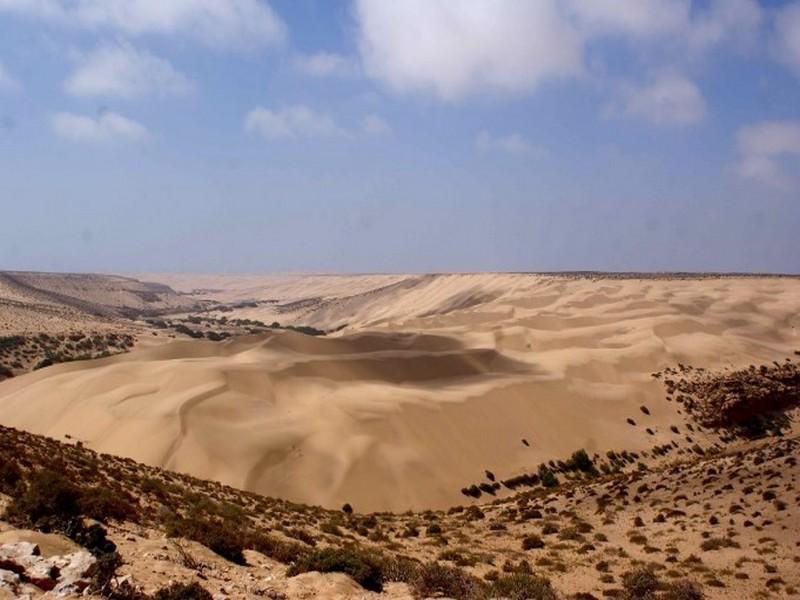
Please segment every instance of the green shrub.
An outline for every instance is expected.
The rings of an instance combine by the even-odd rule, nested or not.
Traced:
[[[212,595],[199,584],[196,582],[189,584],[185,584],[175,583],[168,587],[160,589],[154,596],[154,600],[212,600]]]
[[[556,476],[553,471],[547,468],[539,468],[539,475],[542,486],[546,488],[553,488],[558,486],[559,482]]]
[[[382,561],[376,556],[356,547],[328,548],[317,550],[305,556],[292,565],[287,571],[287,576],[292,577],[305,572],[314,571],[322,573],[338,572],[345,573],[367,590],[378,592],[383,591],[383,576]]]
[[[497,578],[491,585],[490,596],[493,598],[502,598],[510,600],[557,600],[558,596],[551,586],[549,579],[528,574],[520,573],[512,573],[514,574],[503,575]]]
[[[596,469],[592,460],[584,449],[581,449],[574,452],[571,457],[567,462],[567,466],[570,470],[574,470],[586,473],[595,473]]]

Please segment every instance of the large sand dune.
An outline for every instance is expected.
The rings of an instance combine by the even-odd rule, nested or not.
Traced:
[[[356,277],[303,283],[303,294],[326,300],[304,307],[297,321],[330,328],[348,324],[340,333],[320,339],[284,330],[225,342],[177,341],[97,361],[57,365],[0,384],[0,423],[56,437],[68,435],[100,450],[289,499],[335,507],[349,501],[359,510],[440,508],[464,501],[459,489],[482,479],[485,468],[504,478],[529,470],[545,459],[562,458],[581,446],[594,453],[615,449],[642,450],[671,440],[669,427],[684,420],[651,373],[680,362],[706,367],[739,366],[782,359],[800,348],[800,281],[793,278],[579,278],[490,274],[374,278],[368,284]],[[261,298],[275,298],[265,283]]]

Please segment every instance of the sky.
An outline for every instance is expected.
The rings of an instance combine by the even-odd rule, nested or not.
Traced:
[[[0,0],[0,269],[123,272],[413,272],[554,270],[800,272],[800,0]]]

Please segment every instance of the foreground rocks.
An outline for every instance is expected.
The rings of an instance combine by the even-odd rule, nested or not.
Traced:
[[[90,553],[76,546],[61,536],[43,534],[35,532],[13,530],[0,535],[0,598],[35,598],[45,592],[51,597],[65,598],[82,593],[90,584],[90,572],[96,560]],[[16,537],[16,541],[3,542]],[[43,541],[42,548],[37,541]]]

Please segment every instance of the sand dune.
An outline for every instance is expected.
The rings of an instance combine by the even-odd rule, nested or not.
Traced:
[[[372,279],[370,292],[356,276],[336,282],[336,294],[297,315],[299,322],[328,327],[349,323],[344,331],[321,339],[284,330],[225,342],[177,341],[101,360],[57,365],[0,384],[0,423],[56,437],[70,435],[96,449],[292,500],[336,507],[348,501],[361,511],[441,508],[464,501],[459,489],[482,479],[485,468],[504,478],[523,472],[546,460],[563,458],[582,446],[592,453],[615,449],[643,450],[671,440],[669,427],[685,420],[649,373],[682,362],[704,367],[739,366],[781,359],[800,349],[800,281],[791,278],[605,279],[486,274],[413,277],[396,280]],[[303,283],[303,292],[317,298],[330,281]],[[268,281],[258,293],[270,298]]]

